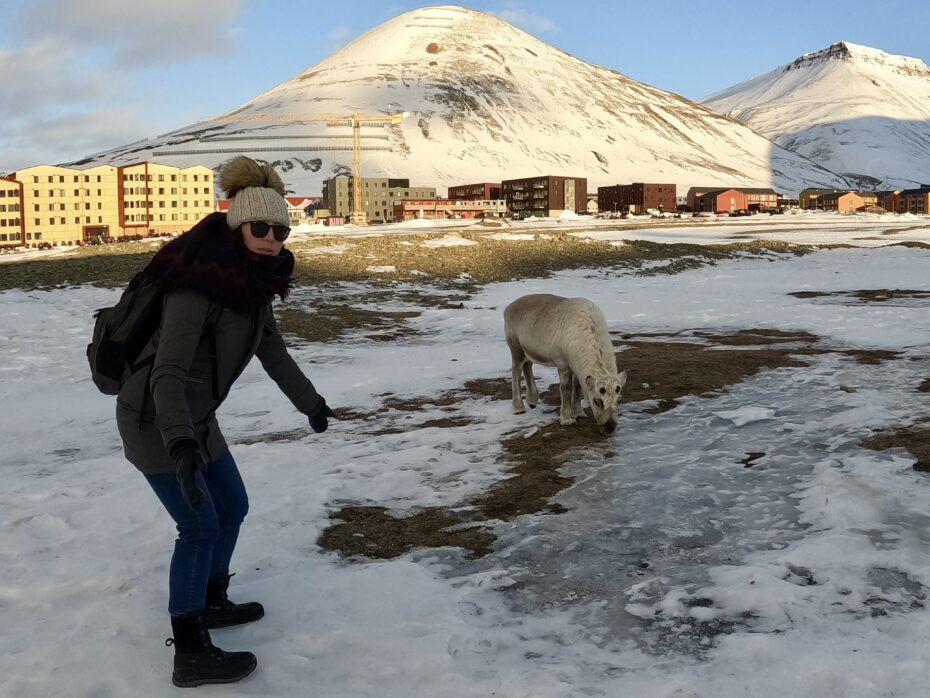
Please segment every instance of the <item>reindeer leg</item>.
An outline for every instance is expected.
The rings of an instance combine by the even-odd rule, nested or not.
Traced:
[[[535,408],[537,405],[539,400],[533,372],[533,362],[527,359],[523,365],[523,372],[527,385],[527,401],[530,408]]]
[[[570,425],[575,424],[576,420],[573,405],[572,385],[573,381],[573,374],[571,368],[559,368],[560,388],[560,396],[561,400],[560,411],[560,424],[565,425]]]
[[[572,402],[573,408],[576,418],[585,417],[586,415],[582,407],[581,402],[583,395],[582,389],[578,377],[573,372],[572,379]]]
[[[525,408],[521,393],[521,372],[527,360],[522,348],[508,341],[508,345],[510,349],[512,358],[512,410],[514,414],[521,414],[525,412]]]

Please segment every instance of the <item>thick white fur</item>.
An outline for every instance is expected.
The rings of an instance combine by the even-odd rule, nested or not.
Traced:
[[[515,414],[523,413],[525,409],[521,393],[521,373],[527,383],[527,401],[534,408],[538,400],[532,369],[532,362],[554,366],[559,370],[561,399],[560,424],[574,424],[576,417],[582,415],[580,403],[582,395],[587,401],[603,433],[612,433],[616,426],[618,404],[622,387],[626,380],[626,372],[617,373],[615,356],[603,314],[595,304],[585,298],[566,298],[549,294],[531,294],[516,299],[504,311],[506,341],[511,351],[513,410]]]

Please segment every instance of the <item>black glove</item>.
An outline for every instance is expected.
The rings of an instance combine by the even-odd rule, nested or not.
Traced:
[[[309,416],[309,423],[314,432],[319,433],[325,432],[328,427],[328,418],[335,418],[336,416],[329,406],[322,397],[320,405],[314,413]]]
[[[175,473],[185,502],[194,512],[198,511],[204,506],[205,496],[203,491],[199,486],[196,479],[197,471],[206,471],[206,465],[196,445],[186,445],[173,450],[176,469]]]

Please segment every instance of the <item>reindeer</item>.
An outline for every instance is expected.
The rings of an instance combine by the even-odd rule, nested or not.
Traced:
[[[614,353],[603,314],[595,304],[585,298],[566,298],[549,294],[530,294],[516,299],[504,310],[505,334],[512,358],[512,393],[514,414],[525,413],[525,408],[521,393],[521,373],[527,383],[527,401],[532,409],[539,402],[532,369],[533,362],[557,367],[559,373],[561,402],[559,422],[563,425],[572,425],[583,415],[580,398],[585,398],[603,435],[611,435],[617,426],[618,403],[627,377],[626,371],[618,373]]]

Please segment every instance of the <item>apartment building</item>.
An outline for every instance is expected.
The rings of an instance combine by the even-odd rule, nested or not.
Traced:
[[[124,235],[155,235],[185,231],[202,218],[216,209],[213,186],[213,170],[204,166],[178,168],[146,161],[118,168],[120,226]]]
[[[410,199],[436,199],[436,187],[411,186],[407,178],[362,178],[360,182],[362,187],[362,206],[369,222],[376,223],[394,222],[394,201]],[[353,178],[346,176],[336,176],[323,182],[323,198],[324,208],[328,209],[332,216],[346,218],[352,213],[354,189]]]
[[[22,223],[22,215],[23,199],[21,183],[4,177],[0,177],[0,248],[23,245],[24,233]]]
[[[879,195],[875,192],[834,189],[806,188],[800,192],[798,201],[800,209],[840,210],[851,211],[863,207],[874,206],[878,204]],[[854,197],[843,197],[847,194],[854,194]]]
[[[739,204],[735,210],[752,211],[773,211],[779,209],[779,194],[771,188],[731,187],[724,185],[693,186],[688,190],[686,206],[689,211],[712,211],[714,206],[708,198],[701,204],[699,200],[713,193],[717,194],[731,190],[739,192],[739,196],[735,197],[734,202]],[[805,190],[809,191],[835,191],[833,190]],[[722,211],[730,211],[725,205]],[[729,202],[721,202],[722,205]]]
[[[482,183],[452,186],[448,188],[448,198],[454,200],[476,200],[480,201],[497,200],[501,199],[501,182],[495,183]]]
[[[501,183],[501,194],[507,203],[508,209],[517,217],[556,217],[564,211],[570,211],[576,213],[585,213],[587,206],[587,178],[555,176],[538,176],[528,178],[505,180]]]
[[[495,200],[439,199],[417,199],[397,200],[393,201],[393,220],[398,221],[417,219],[440,219],[502,218],[506,213],[506,201],[499,199]]]
[[[693,199],[692,210],[697,212],[730,213],[747,210],[747,196],[740,190],[731,188],[704,192]]]
[[[779,205],[779,196],[777,192],[770,188],[747,188],[743,187],[738,189],[746,196],[746,210],[750,211],[763,212],[774,211],[778,209]]]
[[[816,208],[821,210],[848,213],[866,209],[868,207],[875,207],[877,200],[877,195],[869,192],[842,191],[825,193],[816,198]]]
[[[39,165],[15,171],[4,181],[16,183],[21,190],[20,244],[32,246],[44,244],[82,244],[98,239],[119,239],[138,236],[148,236],[184,231],[213,209],[213,172],[205,166],[179,168],[143,162],[127,166],[101,165],[84,169],[45,165]]]
[[[677,202],[676,184],[670,183],[649,183],[640,182],[624,185],[619,184],[605,187],[598,187],[597,192],[598,211],[622,213],[642,213],[648,210],[655,210],[672,212],[676,210]]]
[[[908,213],[923,214],[930,213],[930,185],[922,185],[915,189],[900,190],[887,193],[882,200],[882,205],[885,210],[900,213]]]

